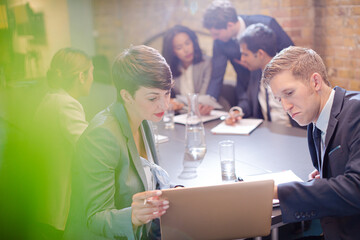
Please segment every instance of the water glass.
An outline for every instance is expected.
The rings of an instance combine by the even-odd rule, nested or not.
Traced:
[[[174,129],[175,124],[174,123],[174,116],[175,114],[173,108],[170,106],[165,112],[163,118],[164,125],[165,129]]]
[[[236,177],[235,171],[235,167],[234,146],[234,142],[230,140],[227,140],[219,142],[220,160],[221,164],[221,168],[222,180],[225,181],[235,181]]]

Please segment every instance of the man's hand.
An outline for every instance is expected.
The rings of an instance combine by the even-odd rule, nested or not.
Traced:
[[[320,178],[320,174],[319,171],[315,169],[314,171],[310,173],[308,177],[310,179],[308,180],[319,179]]]

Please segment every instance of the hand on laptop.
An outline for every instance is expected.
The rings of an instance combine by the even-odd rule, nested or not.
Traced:
[[[131,206],[132,208],[132,222],[134,226],[139,226],[147,223],[154,219],[159,217],[165,214],[167,209],[169,208],[169,201],[161,197],[162,192],[159,190],[155,190],[153,191],[149,191],[137,193],[133,195],[132,199],[133,201]]]

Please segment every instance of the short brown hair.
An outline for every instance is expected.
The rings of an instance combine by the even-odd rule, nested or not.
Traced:
[[[214,0],[211,5],[207,8],[203,18],[203,26],[208,29],[214,28],[217,29],[226,29],[227,27],[228,22],[232,22],[235,23],[238,21],[238,17],[236,11],[236,10],[233,6],[230,1],[226,0]]]
[[[319,73],[323,80],[326,85],[331,86],[328,78],[326,68],[321,58],[314,50],[306,48],[300,47],[290,46],[279,53],[268,63],[263,72],[262,77],[262,81],[267,85],[269,85],[270,81],[277,75],[286,70],[291,71],[292,75],[296,78],[300,79],[304,81],[308,81],[313,73]]]
[[[133,97],[134,94],[140,87],[157,88],[164,90],[170,90],[173,85],[171,70],[163,56],[155,49],[144,45],[140,45],[138,46],[132,46],[124,51],[116,57],[112,67],[112,77],[118,93],[118,101],[123,102],[120,93],[121,88],[127,90]]]

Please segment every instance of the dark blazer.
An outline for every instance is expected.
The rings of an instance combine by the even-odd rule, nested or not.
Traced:
[[[334,99],[326,135],[322,178],[310,182],[300,183],[295,182],[282,184],[278,185],[278,192],[283,221],[290,222],[320,218],[323,231],[326,239],[358,239],[360,235],[360,92],[349,92],[336,86]],[[314,167],[319,170],[316,156],[312,133],[313,129],[313,124],[308,125],[308,141],[310,153]]]
[[[237,79],[236,90],[237,96],[246,91],[249,81],[250,76],[250,72],[245,68],[234,61],[234,59],[240,60],[241,58],[240,48],[237,40],[231,39],[227,42],[223,42],[219,40],[215,40],[213,46],[212,71],[209,86],[206,93],[218,99],[220,95],[221,90],[224,76],[227,65],[227,61],[229,60],[234,68],[237,75]],[[262,15],[239,15],[244,20],[246,27],[252,24],[258,23],[262,23],[267,26],[271,28],[275,33],[277,37],[277,47],[278,51],[289,46],[294,45],[292,41],[289,37],[277,22],[274,18],[268,16]]]
[[[264,117],[261,110],[261,106],[258,100],[258,95],[260,91],[260,87],[262,71],[259,69],[260,70],[252,71],[247,91],[243,93],[239,96],[238,106],[241,107],[244,113],[244,117],[247,118],[255,118],[264,119]],[[295,121],[289,116],[288,115],[290,122],[291,126],[296,127],[303,128],[305,127],[302,127]]]
[[[64,238],[66,239],[139,239],[141,234],[147,234],[150,224],[146,228],[141,225],[134,234],[131,219],[131,210],[132,196],[136,193],[148,190],[148,186],[145,174],[140,157],[135,144],[124,106],[120,103],[116,102],[105,110],[96,115],[90,123],[88,128],[80,138],[77,145],[77,151],[73,169],[73,187],[69,219],[67,223]],[[142,125],[155,162],[158,162],[151,130],[147,121],[143,121]]]

